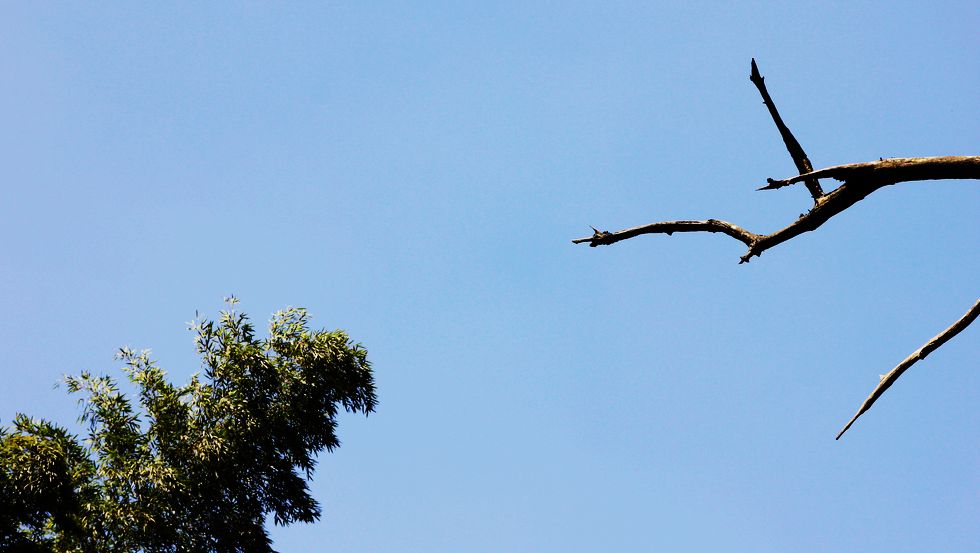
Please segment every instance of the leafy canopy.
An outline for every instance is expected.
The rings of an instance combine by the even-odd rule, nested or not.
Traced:
[[[204,375],[195,374],[185,386],[173,386],[145,351],[119,350],[126,374],[138,390],[138,398],[130,399],[110,376],[95,376],[87,372],[66,379],[69,391],[82,394],[82,421],[88,424],[88,440],[84,444],[58,425],[17,415],[11,430],[0,428],[0,551],[273,551],[264,523],[270,514],[277,525],[317,521],[322,511],[307,487],[319,452],[340,446],[336,433],[338,409],[369,414],[378,402],[366,351],[341,331],[310,331],[307,312],[295,307],[274,314],[267,339],[258,339],[247,316],[234,310],[234,297],[217,322],[202,319],[192,324]]]

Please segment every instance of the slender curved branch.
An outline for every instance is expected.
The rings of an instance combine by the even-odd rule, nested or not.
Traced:
[[[614,232],[603,231],[593,228],[594,234],[590,237],[574,239],[573,244],[588,242],[590,246],[607,245],[639,235],[657,233],[671,235],[675,232],[721,232],[739,240],[749,246],[758,241],[762,237],[730,223],[713,219],[709,219],[705,221],[669,221],[634,227]]]
[[[756,61],[752,57],[750,81],[757,87],[784,142],[788,151],[801,175],[811,173],[813,169],[812,165],[801,145],[783,121],[764,83],[764,77],[760,74]],[[816,203],[824,193],[817,179],[811,176],[805,179],[805,185]]]
[[[924,359],[931,353],[970,325],[980,314],[980,298],[976,303],[959,319],[906,358],[887,374],[881,376],[878,384],[861,406],[857,412],[836,436],[837,441],[845,433],[862,414],[866,412],[903,373],[918,361]]]

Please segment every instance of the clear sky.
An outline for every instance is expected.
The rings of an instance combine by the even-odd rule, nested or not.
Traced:
[[[341,420],[342,448],[322,458],[312,487],[325,508],[321,523],[273,530],[281,551],[421,552],[784,551],[980,552],[980,326],[973,326],[907,373],[838,443],[833,437],[887,370],[966,311],[979,295],[980,188],[976,182],[919,182],[884,189],[824,226],[738,266],[743,244],[721,235],[646,236],[601,249],[570,244],[575,237],[666,219],[721,217],[761,234],[785,226],[810,205],[803,187],[756,193],[767,177],[786,178],[796,171],[747,74],[754,56],[782,113],[817,167],[897,156],[980,154],[980,11],[975,2],[717,2],[521,2],[147,3],[6,2],[0,10],[0,234],[3,246],[0,267],[0,425],[21,411],[76,427],[76,400],[54,386],[64,373],[118,371],[112,355],[119,346],[147,348],[176,381],[200,369],[186,325],[197,311],[214,316],[231,293],[260,326],[281,306],[306,306],[318,327],[346,329],[367,347],[376,371],[381,406],[375,415]]]

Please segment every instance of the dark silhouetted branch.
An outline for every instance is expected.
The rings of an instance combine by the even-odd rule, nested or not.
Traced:
[[[696,232],[723,233],[744,243],[749,249],[740,258],[740,263],[744,263],[770,249],[799,235],[816,229],[833,217],[854,205],[878,189],[898,183],[927,180],[980,179],[980,156],[957,156],[879,159],[878,161],[834,166],[815,171],[801,146],[781,118],[769,94],[753,58],[750,79],[758,89],[800,174],[784,180],[767,179],[768,184],[758,190],[772,190],[803,182],[814,200],[814,204],[809,211],[785,227],[770,234],[756,234],[731,223],[714,219],[699,221],[666,221],[610,232],[593,228],[592,236],[574,239],[575,244],[588,243],[590,247],[608,245],[644,234],[664,234],[671,235],[675,232]],[[913,354],[887,375],[883,376],[879,385],[837,437],[841,436],[907,368],[940,346],[971,323],[980,312],[980,300],[964,317]],[[843,182],[837,188],[825,194],[819,183],[819,178],[832,178]]]
[[[866,412],[903,373],[918,361],[924,359],[930,354],[970,325],[980,314],[980,300],[978,300],[964,315],[950,326],[906,358],[887,374],[881,376],[878,384],[857,412],[836,436],[838,440],[853,424],[862,414]]]
[[[739,240],[749,246],[758,241],[762,236],[750,232],[735,225],[724,221],[711,219],[704,221],[673,221],[654,223],[613,232],[601,231],[593,227],[594,234],[590,237],[575,239],[572,243],[581,243],[588,242],[590,246],[607,245],[639,235],[657,233],[671,235],[675,232],[721,232]]]
[[[788,150],[800,174],[807,174],[813,171],[812,165],[801,145],[783,121],[764,83],[764,78],[759,71],[754,57],[751,62],[751,68],[750,81],[757,87]],[[815,203],[824,194],[817,178],[809,177],[805,179],[805,184]]]
[[[781,180],[767,179],[768,184],[757,190],[773,190],[794,184],[812,178],[833,178],[840,181],[859,181],[865,185],[872,184],[878,187],[903,182],[928,180],[969,179],[980,179],[980,156],[945,156],[939,157],[882,159],[876,162],[858,163],[835,166],[807,173],[788,179]]]
[[[670,235],[675,232],[722,232],[748,245],[748,251],[739,260],[744,263],[768,250],[801,234],[818,228],[827,221],[880,188],[900,182],[936,179],[980,179],[980,156],[948,156],[929,158],[899,158],[831,167],[783,180],[770,179],[766,189],[774,189],[802,181],[810,176],[827,177],[844,180],[839,187],[820,196],[811,210],[786,227],[767,235],[755,234],[731,223],[712,219],[705,221],[672,221],[655,223],[612,232],[594,230],[593,236],[575,239],[573,243],[587,243],[591,246],[608,245],[639,235],[657,233]]]

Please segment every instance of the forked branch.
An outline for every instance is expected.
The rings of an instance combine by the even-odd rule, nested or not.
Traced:
[[[783,121],[769,93],[753,57],[750,79],[759,91],[792,159],[800,172],[798,176],[781,180],[767,179],[768,184],[758,190],[773,190],[803,181],[814,200],[813,208],[784,228],[770,234],[756,234],[729,222],[712,219],[701,221],[664,221],[611,232],[594,229],[593,236],[575,239],[573,243],[587,243],[592,247],[611,244],[643,234],[672,234],[676,232],[722,232],[748,245],[748,251],[739,260],[743,263],[771,248],[805,232],[814,230],[831,218],[882,187],[903,182],[954,179],[980,179],[980,156],[956,156],[882,159],[872,162],[841,165],[814,171],[810,161],[799,142]],[[819,178],[833,178],[844,183],[830,193],[824,193],[819,183]]]
[[[790,178],[779,180],[769,178],[766,185],[758,190],[772,190],[803,182],[812,196],[814,204],[810,210],[785,227],[770,234],[756,234],[729,222],[713,219],[698,221],[683,220],[658,222],[611,232],[593,228],[593,236],[574,239],[573,243],[588,243],[590,247],[608,245],[644,234],[672,234],[676,232],[696,232],[723,233],[744,243],[749,249],[740,259],[740,263],[746,263],[754,256],[760,256],[763,252],[803,233],[815,230],[831,218],[883,187],[903,182],[954,179],[980,179],[980,156],[957,156],[881,159],[877,161],[834,166],[814,171],[806,153],[781,118],[753,58],[750,79],[757,88],[800,174]],[[906,370],[917,361],[923,358],[968,326],[980,313],[980,299],[976,304],[959,320],[922,347],[882,378],[878,385],[857,413],[838,435],[838,439],[884,392]],[[819,178],[832,178],[843,182],[837,188],[825,194],[819,183]]]
[[[705,221],[671,221],[655,223],[612,232],[595,230],[593,236],[575,239],[572,243],[587,243],[591,246],[608,245],[643,234],[672,234],[676,232],[722,232],[745,243],[749,250],[739,259],[742,264],[769,249],[803,233],[811,231],[880,188],[901,182],[950,179],[980,179],[980,156],[946,156],[942,157],[884,159],[873,162],[842,165],[814,171],[783,180],[768,179],[769,184],[760,189],[776,189],[813,178],[833,178],[845,181],[838,188],[817,198],[815,205],[806,213],[784,228],[770,234],[762,235],[750,232],[734,224],[713,219]]]
[[[803,174],[784,180],[767,179],[768,184],[757,190],[767,190],[776,189],[814,178],[833,178],[840,181],[851,182],[859,182],[865,185],[873,184],[879,187],[904,182],[927,180],[970,179],[980,179],[980,156],[944,156],[940,157],[882,159],[876,162],[858,163],[835,166]]]

